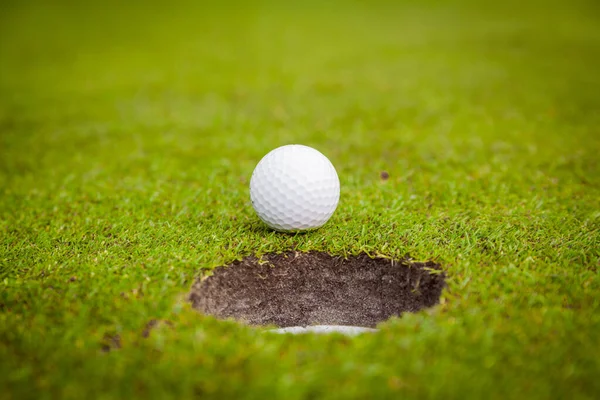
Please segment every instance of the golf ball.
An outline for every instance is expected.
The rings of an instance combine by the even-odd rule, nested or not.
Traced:
[[[250,183],[250,195],[253,206],[260,219],[273,229],[280,231],[299,231],[317,228],[325,224],[333,214],[339,201],[340,187],[338,176],[334,167],[327,157],[318,151],[310,147],[302,145],[286,145],[273,150],[261,159],[253,172]]]

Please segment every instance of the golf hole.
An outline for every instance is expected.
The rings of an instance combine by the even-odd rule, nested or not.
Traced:
[[[418,263],[407,260],[397,261],[384,258],[372,258],[365,254],[345,258],[317,252],[288,252],[247,258],[213,270],[213,274],[199,279],[194,283],[189,298],[194,308],[202,313],[222,319],[232,319],[254,326],[276,325],[279,333],[326,332],[337,332],[353,334],[372,330],[377,324],[392,317],[434,306],[438,303],[445,284],[445,276],[439,265],[433,262]]]

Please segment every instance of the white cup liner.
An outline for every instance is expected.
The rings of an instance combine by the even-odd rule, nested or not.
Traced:
[[[317,325],[313,326],[300,326],[272,329],[267,332],[283,334],[299,334],[314,333],[323,334],[338,333],[350,336],[353,336],[364,333],[370,333],[377,332],[377,329],[354,326],[332,325]]]

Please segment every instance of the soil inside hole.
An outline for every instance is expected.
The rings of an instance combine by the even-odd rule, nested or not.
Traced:
[[[249,257],[226,266],[216,268],[211,276],[200,279],[193,285],[189,298],[194,308],[203,313],[222,318],[232,318],[251,325],[275,325],[281,327],[320,325],[343,325],[371,327],[394,316],[398,316],[405,312],[413,312],[438,304],[446,279],[439,265],[433,262],[415,263],[379,258],[371,258],[365,254],[345,258],[317,252],[302,253],[289,252],[262,256],[260,260],[255,257]]]

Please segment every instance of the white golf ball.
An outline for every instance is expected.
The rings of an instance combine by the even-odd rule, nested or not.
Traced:
[[[256,167],[252,175],[250,183],[250,195],[253,206],[260,219],[273,229],[280,231],[298,231],[317,228],[325,224],[333,214],[339,201],[340,187],[338,176],[334,167],[328,158],[318,151],[310,147],[302,145],[286,145],[273,150],[263,157]]]

